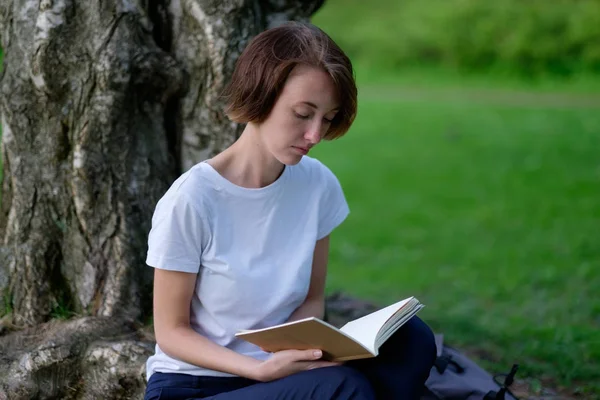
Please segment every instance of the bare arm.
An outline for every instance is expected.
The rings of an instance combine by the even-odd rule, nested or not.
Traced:
[[[292,321],[310,317],[315,317],[323,319],[325,310],[325,289],[329,249],[329,235],[317,241],[314,252],[313,259],[311,279],[308,293],[304,302],[293,312],[288,321]]]
[[[196,332],[191,328],[189,318],[191,300],[195,286],[196,274],[174,271],[155,269],[154,290],[154,326],[157,343],[164,352],[175,358],[191,364],[248,378],[259,381],[268,381],[280,378],[301,371],[316,368],[337,365],[339,364],[319,360],[323,354],[319,351],[315,354],[314,350],[287,350],[274,353],[267,361],[261,361],[238,353],[217,344]]]
[[[190,306],[196,280],[196,274],[176,271],[163,270],[156,268],[154,282],[154,327],[157,343],[163,351],[173,357],[191,364],[236,375],[258,380],[259,378],[256,374],[260,361],[250,357],[242,355],[215,343],[194,331],[190,325]]]

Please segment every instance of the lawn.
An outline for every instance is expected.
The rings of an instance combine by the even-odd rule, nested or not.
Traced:
[[[322,144],[314,153],[336,172],[344,188],[353,213],[333,235],[328,291],[342,290],[383,304],[414,294],[427,305],[421,315],[453,345],[480,351],[497,371],[504,371],[514,362],[520,363],[522,372],[539,378],[549,377],[566,386],[583,385],[586,391],[596,390],[591,383],[600,381],[600,272],[600,161],[600,108],[565,108],[487,103],[464,99],[437,98],[430,88],[422,88],[427,95],[410,100],[399,85],[396,100],[389,85],[383,97],[368,82],[362,82],[358,120],[345,138]]]
[[[347,49],[356,66],[359,85],[359,115],[347,137],[318,146],[312,155],[323,160],[338,175],[350,204],[351,216],[333,233],[328,292],[340,290],[383,305],[414,294],[428,306],[420,314],[438,332],[443,332],[448,342],[471,353],[491,372],[506,372],[514,362],[520,364],[519,375],[552,382],[590,398],[600,398],[600,206],[600,77],[584,73],[561,79],[544,76],[528,79],[499,71],[466,74],[436,67],[396,66],[385,61],[409,21],[398,10],[403,3],[329,0],[312,20]]]

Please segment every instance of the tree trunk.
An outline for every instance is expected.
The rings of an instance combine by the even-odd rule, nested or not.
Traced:
[[[0,336],[0,400],[60,399],[65,400],[121,400],[143,400],[146,384],[145,375],[145,362],[154,350],[154,337],[150,328],[108,317],[85,317],[66,321],[54,320],[15,332]],[[372,312],[379,307],[336,292],[326,299],[328,322],[340,327],[351,320]]]
[[[169,6],[169,15],[172,19],[173,34],[171,52],[190,74],[191,78],[188,93],[179,101],[177,121],[181,130],[181,146],[177,145],[175,151],[179,156],[180,165],[184,171],[200,161],[213,156],[229,145],[238,137],[242,127],[228,120],[222,112],[224,104],[218,97],[232,73],[237,59],[250,39],[261,31],[289,20],[307,20],[322,5],[324,0],[289,0],[249,1],[172,0]]]
[[[1,85],[4,165],[3,208],[6,216],[0,262],[15,325],[32,325],[44,321],[54,312],[111,316],[118,313],[137,318],[145,306],[141,292],[149,289],[150,271],[142,266],[145,237],[154,203],[172,178],[164,121],[164,104],[183,89],[183,71],[172,56],[160,49],[152,39],[152,26],[144,9],[133,1],[13,0],[4,12],[6,62]]]
[[[150,310],[152,270],[145,265],[146,242],[154,206],[177,174],[228,146],[239,134],[240,128],[226,119],[219,95],[233,69],[235,61],[250,38],[266,28],[290,19],[305,20],[321,5],[322,0],[221,1],[197,0],[3,0],[0,6],[0,34],[6,59],[0,82],[0,107],[4,172],[0,221],[0,315],[9,313],[12,325],[30,327],[54,316],[88,315],[110,317],[143,318]]]

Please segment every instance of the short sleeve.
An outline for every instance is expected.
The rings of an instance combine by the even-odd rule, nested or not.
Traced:
[[[188,195],[178,192],[172,193],[168,192],[158,203],[152,218],[152,225],[148,240],[148,250],[146,262],[149,266],[162,269],[194,273],[199,271],[201,261],[202,247],[203,224],[200,216]]]
[[[320,207],[320,213],[318,233],[318,239],[322,239],[328,235],[348,217],[349,213],[349,208],[343,190],[339,181],[335,175],[329,169],[323,165],[323,173],[324,177],[323,182],[324,187]]]

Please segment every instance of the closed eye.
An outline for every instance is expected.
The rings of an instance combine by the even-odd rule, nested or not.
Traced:
[[[294,115],[298,118],[304,120],[306,120],[310,118],[310,115],[306,115],[300,114],[296,112],[294,112]],[[322,120],[326,122],[325,123],[331,124],[333,121],[333,119],[322,118],[324,119]]]
[[[305,120],[309,118],[309,117],[310,116],[306,115],[299,114],[295,112],[294,113],[297,118]]]

